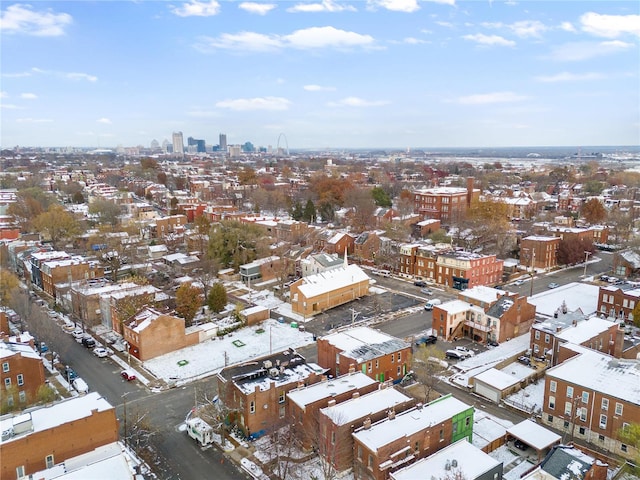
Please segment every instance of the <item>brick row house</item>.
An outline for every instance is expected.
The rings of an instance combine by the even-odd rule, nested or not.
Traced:
[[[497,259],[496,255],[483,255],[469,252],[457,251],[438,256],[436,264],[436,283],[456,289],[463,290],[481,285],[494,285],[501,282],[504,268],[504,260]]]
[[[397,414],[392,408],[386,418],[376,423],[366,419],[363,426],[353,432],[354,452],[354,464],[353,471],[355,480],[387,480],[391,473],[433,453],[465,437],[471,442],[473,425],[474,408],[449,395],[447,395],[425,405],[419,404],[415,407]]]
[[[4,388],[1,397],[2,407],[11,409],[15,404],[23,407],[36,401],[38,389],[45,384],[45,377],[42,359],[34,350],[33,345],[4,341],[0,341],[0,388]],[[13,337],[5,339],[9,340]]]
[[[640,300],[640,289],[635,285],[626,283],[621,285],[617,285],[601,286],[599,289],[597,311],[600,314],[628,324],[633,324],[633,311]]]
[[[640,371],[636,360],[621,360],[606,354],[573,344],[566,344],[561,347],[567,350],[566,357],[573,355],[560,364],[546,371],[544,391],[544,400],[542,422],[568,434],[570,438],[589,442],[599,448],[628,459],[636,457],[639,453],[635,447],[624,442],[619,433],[633,424],[640,424]]]
[[[540,269],[549,270],[558,266],[557,260],[558,250],[561,240],[559,237],[551,236],[534,235],[525,237],[521,240],[520,249],[520,264],[530,269]]]

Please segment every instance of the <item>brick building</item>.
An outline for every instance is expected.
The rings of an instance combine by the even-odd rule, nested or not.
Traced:
[[[36,401],[38,389],[45,384],[44,366],[41,357],[37,354],[32,345],[0,341],[0,361],[1,365],[0,374],[0,388],[4,389],[2,396],[2,404],[11,407],[16,404],[23,407]]]
[[[60,402],[9,418],[3,418],[3,435],[0,441],[0,478],[7,479],[15,478],[19,479],[44,469],[49,468],[70,458],[92,451],[98,447],[118,441],[118,423],[115,410],[99,393],[93,392],[86,395],[68,399]]]
[[[633,311],[640,300],[640,289],[635,285],[626,283],[619,285],[602,286],[599,288],[597,310],[598,313],[619,321],[623,321],[629,324],[633,323]]]
[[[530,269],[540,269],[549,270],[558,266],[558,250],[561,238],[553,236],[529,236],[521,239],[520,250],[520,264]]]
[[[224,368],[217,376],[218,391],[224,405],[232,411],[229,421],[240,429],[247,437],[256,438],[285,423],[287,410],[288,392],[295,388],[313,384],[322,380],[327,370],[315,364],[307,363],[305,359],[292,349],[266,356],[251,362]]]
[[[192,328],[185,329],[185,319],[167,314],[150,307],[145,307],[123,323],[123,339],[127,342],[129,354],[143,361],[198,343],[200,333]]]
[[[398,414],[391,409],[386,418],[374,424],[367,420],[361,428],[354,431],[354,479],[359,480],[388,480],[390,473],[428,456],[458,440],[466,438],[471,442],[473,425],[474,408],[451,396],[447,395],[425,405],[419,404],[415,407]]]
[[[351,399],[338,403],[331,399],[326,407],[320,409],[318,416],[320,440],[318,447],[318,452],[338,473],[353,467],[353,444],[352,433],[355,428],[361,428],[367,418],[373,423],[383,420],[388,414],[389,409],[399,413],[413,407],[417,401],[392,387],[386,383],[378,383],[378,390],[364,395],[354,394]]]
[[[163,238],[170,234],[177,234],[184,233],[184,228],[187,223],[187,215],[178,214],[165,217],[161,217],[155,218],[154,222],[148,226],[151,238]]]
[[[435,245],[422,245],[418,247],[415,257],[413,268],[414,274],[416,278],[427,279],[436,283],[437,275],[437,264],[438,256],[452,251],[451,244],[437,244]],[[405,266],[407,262],[405,259]]]
[[[467,178],[467,188],[445,187],[428,188],[414,191],[414,212],[419,214],[425,219],[434,219],[439,220],[444,224],[450,224],[463,218],[467,210],[473,202],[478,200],[480,196],[480,189],[473,189],[474,178]]]
[[[318,449],[321,443],[321,437],[319,427],[319,410],[333,404],[342,402],[356,396],[365,395],[376,390],[380,384],[368,376],[352,368],[347,374],[331,379],[323,378],[320,382],[291,390],[287,393],[288,401],[288,417],[293,428],[300,436],[300,440],[304,449]]]
[[[380,382],[389,380],[400,381],[412,366],[412,347],[410,343],[378,331],[368,327],[357,327],[318,338],[317,342],[318,362],[322,367],[328,369],[330,374],[336,377],[348,371],[352,365],[359,371]]]
[[[456,289],[463,290],[481,285],[494,285],[501,282],[504,268],[504,260],[497,259],[496,255],[483,255],[475,253],[459,251],[438,255],[436,265],[436,283]]]
[[[636,360],[623,360],[580,346],[568,344],[562,347],[573,351],[575,356],[546,371],[545,380],[542,421],[559,430],[566,432],[571,439],[581,440],[592,444],[599,448],[628,459],[634,458],[639,453],[634,446],[623,442],[619,436],[619,432],[640,421],[640,371]]]

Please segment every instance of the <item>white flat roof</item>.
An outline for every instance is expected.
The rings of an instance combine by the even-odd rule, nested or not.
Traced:
[[[396,405],[410,401],[412,399],[394,388],[383,388],[376,391],[336,404],[335,406],[323,408],[320,411],[329,418],[337,425],[343,425],[372,414],[388,410]]]
[[[530,420],[527,419],[507,429],[507,433],[521,440],[532,447],[537,450],[542,450],[560,442],[561,436]]]
[[[364,387],[377,383],[377,381],[360,372],[353,372],[355,373],[343,375],[334,379],[323,381],[298,389],[291,390],[287,394],[288,400],[301,407],[308,405],[325,398],[330,399],[338,395],[351,391],[356,391]]]
[[[596,312],[599,294],[599,286],[574,282],[529,297],[528,302],[536,306],[536,313],[551,317],[553,316],[555,312],[565,302],[569,312],[579,309],[586,315],[590,315]],[[550,282],[553,280],[541,278],[543,279],[536,278],[534,282]]]
[[[369,276],[357,265],[349,265],[346,267],[341,267],[308,276],[303,278],[303,282],[298,287],[299,290],[305,297],[310,298],[354,284],[365,281],[370,280]]]
[[[516,376],[510,375],[505,372],[494,368],[490,368],[474,377],[476,381],[480,381],[498,390],[502,391],[518,383],[521,379]]]

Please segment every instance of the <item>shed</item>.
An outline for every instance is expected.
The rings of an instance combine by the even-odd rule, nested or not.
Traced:
[[[544,452],[555,445],[559,444],[561,440],[561,436],[532,421],[527,419],[507,429],[507,434],[512,437],[520,441],[536,450],[539,459],[544,456]]]
[[[246,321],[246,325],[254,325],[270,317],[270,311],[268,308],[261,306],[254,306],[241,311],[240,314]]]

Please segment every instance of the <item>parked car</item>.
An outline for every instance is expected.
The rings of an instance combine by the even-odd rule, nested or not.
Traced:
[[[134,371],[127,369],[121,371],[121,374],[122,378],[128,381],[132,381],[136,379],[136,375]]]
[[[87,384],[84,380],[79,377],[78,377],[73,380],[72,385],[75,390],[80,394],[84,394],[88,393],[89,389],[88,385]]]
[[[458,360],[466,358],[462,353],[457,350],[453,349],[451,350],[447,350],[445,353],[446,358],[451,359]]]
[[[560,286],[559,284],[555,282],[552,282],[548,284],[548,288],[553,289],[558,288]]]
[[[416,340],[415,345],[418,346],[424,345],[435,344],[437,341],[437,336],[433,335],[427,335],[429,336],[424,336]]]
[[[71,332],[71,333],[74,338],[80,343],[84,335],[84,332],[80,329],[76,329]]]
[[[414,285],[420,287],[426,287],[427,285],[427,283],[425,281],[421,280],[416,280],[415,282],[414,280]]]
[[[516,439],[514,443],[514,446],[519,449],[524,451],[528,449],[528,445],[518,439]]]
[[[67,323],[66,321],[62,327],[62,329],[67,333],[72,333],[74,330],[75,332],[76,327],[74,323]]]
[[[82,339],[81,343],[87,348],[94,348],[96,345],[96,340],[89,336],[84,336]]]
[[[70,366],[66,366],[62,373],[64,378],[70,383],[79,376],[77,374]]]
[[[488,346],[496,347],[500,345],[499,344],[497,341],[493,340],[489,340],[487,343]]]
[[[422,293],[426,295],[433,295],[433,291],[428,288],[423,288],[419,291]]]
[[[424,307],[425,311],[429,311],[433,310],[433,307],[442,303],[440,299],[432,299],[426,303]]]
[[[516,286],[519,286],[523,284],[524,282],[524,280],[523,279],[519,279],[514,282],[515,287]]]
[[[457,351],[466,357],[469,357],[474,355],[474,352],[466,347],[462,346],[456,346],[455,349]]]
[[[107,357],[109,353],[106,348],[101,347],[97,347],[93,349],[93,352],[97,357],[102,358]]]
[[[523,355],[523,356],[518,357],[517,361],[525,365],[530,366],[531,364],[530,358],[527,356]]]

